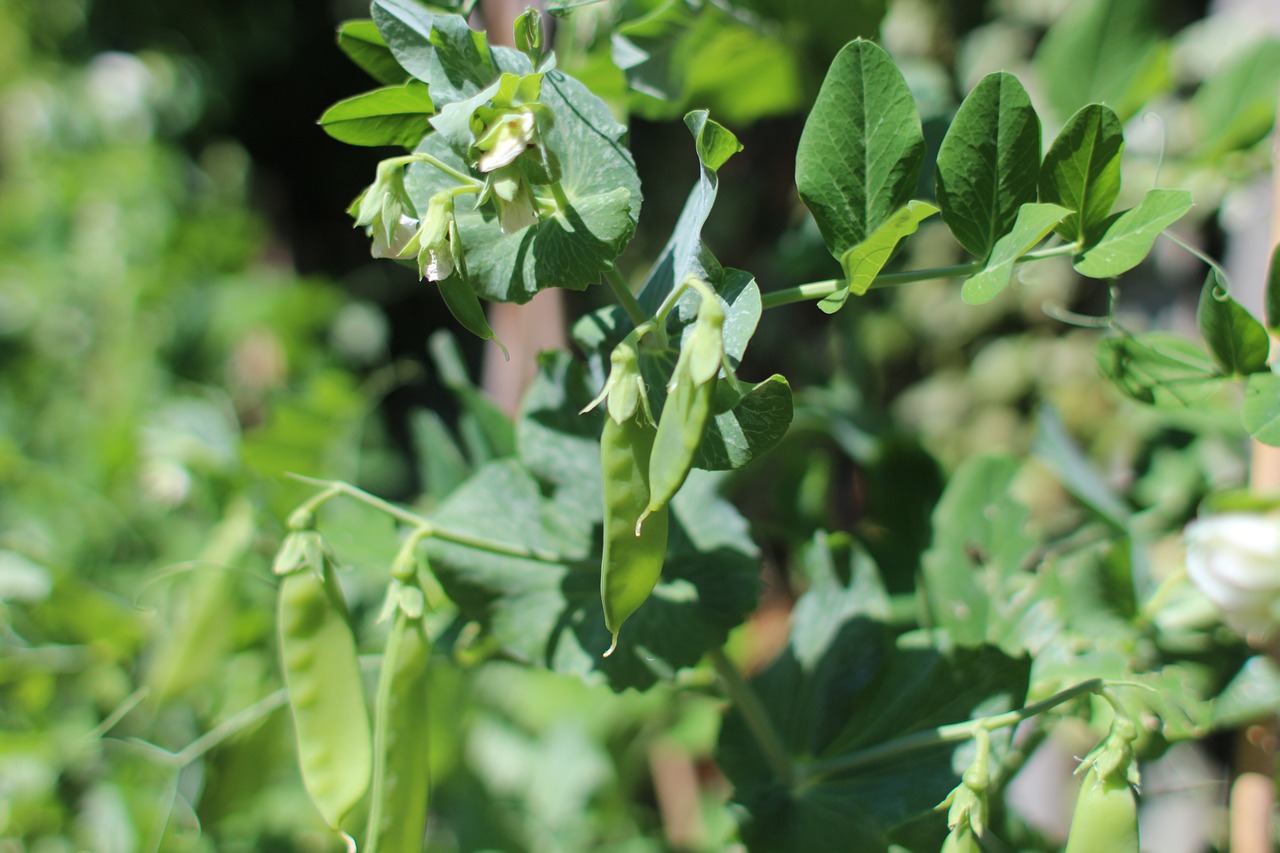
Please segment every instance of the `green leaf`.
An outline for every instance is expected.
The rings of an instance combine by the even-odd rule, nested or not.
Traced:
[[[964,302],[975,305],[987,302],[999,295],[1010,283],[1017,260],[1036,246],[1071,212],[1056,204],[1038,203],[1027,203],[1020,208],[1012,230],[997,240],[984,269],[965,281],[962,287],[961,295]]]
[[[1273,126],[1276,114],[1277,90],[1280,85],[1280,40],[1270,37],[1212,75],[1196,92],[1191,101],[1196,126],[1205,130],[1206,135],[1197,152],[1200,158],[1214,160],[1229,152],[1247,148],[1262,139]]]
[[[544,352],[539,358],[538,372],[523,398],[516,432],[520,455],[525,466],[542,482],[551,484],[557,491],[557,501],[575,507],[578,515],[588,517],[599,514],[602,502],[599,438],[604,410],[600,407],[583,415],[581,411],[594,397],[593,389],[589,386],[584,365],[564,349]]]
[[[1135,336],[1128,334],[1100,339],[1096,357],[1101,371],[1126,395],[1140,402],[1165,407],[1183,407],[1194,405],[1216,389],[1221,376],[1212,359],[1196,344],[1177,335],[1160,332],[1153,332]]]
[[[692,111],[683,120],[694,137],[700,166],[698,182],[691,192],[666,244],[651,268],[640,290],[638,298],[642,306],[652,314],[676,285],[692,273],[713,284],[720,274],[719,266],[706,252],[701,239],[701,232],[715,201],[718,188],[718,170],[732,153],[731,148],[738,144],[733,134],[709,118],[707,111]]]
[[[484,34],[472,30],[460,15],[434,13],[414,0],[373,0],[372,17],[397,62],[413,76],[429,84],[437,107],[467,98],[488,86],[504,71],[522,75],[532,73],[533,67],[528,57],[513,48],[489,46]]]
[[[898,244],[903,238],[916,232],[920,222],[938,212],[938,208],[926,202],[913,200],[895,212],[872,232],[863,242],[850,249],[840,258],[847,285],[819,302],[820,309],[827,313],[834,313],[842,307],[849,294],[863,295],[870,288],[876,277],[887,263]]]
[[[431,335],[428,341],[428,348],[441,383],[454,394],[463,411],[459,424],[473,464],[477,465],[494,458],[510,456],[515,453],[516,437],[514,428],[509,417],[496,403],[471,381],[455,339],[448,330],[440,330]]]
[[[1125,502],[1095,467],[1065,426],[1055,408],[1046,401],[1041,403],[1037,418],[1037,430],[1032,449],[1035,456],[1044,462],[1068,491],[1121,533],[1125,533],[1132,513]]]
[[[364,146],[399,146],[410,148],[416,146],[431,129],[428,120],[435,110],[426,85],[416,80],[411,80],[400,86],[390,86],[351,97],[332,105],[319,119],[319,123],[329,135],[348,144]]]
[[[801,198],[811,211],[833,257],[839,258],[869,237],[892,214],[905,205],[916,188],[925,146],[917,106],[901,73],[885,51],[869,41],[857,40],[844,47],[833,61],[804,127],[797,151],[796,182]]]
[[[1039,188],[1041,201],[1061,205],[1078,214],[1067,217],[1056,229],[1068,241],[1085,243],[1096,228],[1108,218],[1120,190],[1120,161],[1124,143],[1120,121],[1112,110],[1103,105],[1092,104],[1083,108],[1068,121],[1045,156],[1040,175]]]
[[[1026,693],[1030,662],[1007,657],[992,648],[942,653],[908,634],[895,647],[883,625],[867,618],[855,600],[876,585],[856,550],[852,559],[829,562],[831,573],[817,578],[795,606],[791,644],[765,671],[749,682],[771,727],[777,732],[802,785],[777,777],[737,705],[724,718],[716,759],[733,784],[734,800],[745,812],[740,831],[747,848],[755,853],[832,850],[886,853],[893,829],[930,814],[954,786],[972,755],[971,745],[929,741],[928,730],[1021,706]],[[993,750],[998,757],[1007,750],[1008,731],[993,732]],[[874,607],[874,591],[865,604]]]
[[[1275,708],[1280,706],[1280,667],[1268,655],[1256,655],[1248,659],[1228,684],[1212,703],[1211,722],[1214,729],[1223,729],[1250,724],[1273,713]]]
[[[410,77],[409,73],[400,66],[372,20],[363,19],[343,22],[338,29],[337,42],[341,50],[359,67],[380,83],[387,86],[404,84]]]
[[[1016,77],[1003,71],[986,76],[963,102],[949,128],[937,156],[936,182],[938,204],[945,222],[962,246],[979,258],[986,259],[998,239],[1012,229],[1021,206],[1035,201],[1041,158],[1041,123],[1024,88]]]
[[[1269,446],[1280,447],[1280,377],[1270,372],[1261,372],[1249,375],[1242,405],[1241,416],[1244,427],[1254,439]]]
[[[1036,51],[1033,63],[1043,82],[1050,105],[1058,116],[1068,116],[1088,103],[1108,103],[1124,121],[1130,118],[1154,95],[1170,87],[1171,79],[1167,46],[1162,39],[1157,25],[1153,0],[1077,0],[1067,7],[1068,11],[1048,31]]]
[[[735,123],[747,123],[766,116],[795,112],[803,103],[805,94],[797,57],[787,44],[746,17],[715,4],[694,4],[678,0],[659,4],[638,18],[617,25],[610,41],[613,62],[621,69],[632,92],[631,109],[649,120],[672,119],[682,114],[695,103]]]
[[[792,419],[792,397],[789,385],[784,377],[776,375],[749,388],[747,392],[739,396],[732,391],[729,382],[718,383],[718,391],[730,396],[729,404],[722,408],[723,401],[717,400],[716,410],[695,456],[694,466],[708,470],[728,470],[742,468],[777,445],[788,429]]]
[[[720,646],[755,605],[759,557],[742,517],[716,493],[714,476],[694,471],[673,503],[672,530],[662,577],[649,601],[626,621],[627,640],[608,658],[601,657],[611,640],[600,614],[599,593],[600,543],[596,537],[602,512],[564,498],[563,490],[538,479],[515,459],[491,462],[447,498],[431,519],[442,528],[520,548],[536,548],[535,557],[509,556],[432,539],[426,543],[431,564],[447,594],[466,618],[482,626],[509,657],[608,683],[613,690],[644,689],[698,662],[707,651]]]
[[[965,461],[952,476],[933,514],[934,540],[922,560],[925,594],[934,622],[947,630],[952,641],[965,647],[996,643],[1007,652],[1021,654],[1043,637],[1042,627],[1049,619],[1050,602],[1030,593],[1038,581],[1023,565],[1040,542],[1029,530],[1029,510],[1010,496],[1011,485],[1020,465],[1014,458],[999,456],[974,456]]]
[[[1265,322],[1271,334],[1280,334],[1280,243],[1272,250],[1264,292],[1264,308]]]
[[[544,215],[537,224],[511,234],[502,234],[498,222],[460,197],[455,208],[466,260],[468,280],[482,297],[498,301],[525,302],[539,291],[553,286],[581,290],[596,282],[620,255],[633,234],[642,198],[633,160],[621,141],[627,131],[614,120],[606,105],[579,82],[555,70],[543,78],[541,100],[557,117],[545,136],[546,143],[558,155],[562,165],[561,184],[571,205],[556,215]],[[454,179],[427,164],[413,164],[407,169],[406,186],[416,208],[424,211],[431,194],[454,187]],[[462,172],[468,171],[462,159],[437,133],[426,139],[420,148]]]
[[[1137,266],[1147,256],[1160,233],[1187,213],[1193,205],[1191,193],[1180,190],[1154,189],[1149,191],[1139,205],[1112,218],[1098,238],[1074,263],[1075,270],[1082,275],[1094,278],[1107,278],[1119,275]]]
[[[1245,376],[1267,370],[1267,361],[1270,343],[1266,330],[1248,311],[1231,297],[1216,270],[1211,270],[1203,287],[1197,311],[1197,323],[1214,359],[1227,376]]]

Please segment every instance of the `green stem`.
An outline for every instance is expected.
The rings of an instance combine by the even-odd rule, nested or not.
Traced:
[[[618,302],[623,307],[634,326],[639,327],[649,319],[646,313],[630,289],[627,283],[616,266],[610,266],[605,272],[605,278]]]
[[[937,279],[967,277],[981,271],[985,265],[981,260],[968,263],[903,272],[885,273],[876,277],[870,286],[872,290]],[[832,279],[803,284],[790,288],[762,294],[762,308],[767,309],[800,302],[821,300],[847,285],[846,279]],[[1066,256],[1077,253],[1080,248],[1075,244],[1067,244],[1027,253],[1014,262],[1019,264],[1054,257]]]
[[[773,725],[758,696],[745,681],[738,670],[721,649],[712,649],[709,655],[712,663],[736,707],[754,736],[772,770],[784,785],[790,786],[794,779],[794,770],[781,737]]]
[[[193,741],[186,747],[172,755],[171,761],[178,767],[185,767],[225,741],[234,736],[286,704],[288,697],[287,689],[280,688],[238,712]]]
[[[428,537],[489,553],[560,565],[564,560],[556,554],[537,548],[500,542],[483,537],[442,528],[414,513],[342,481],[326,481],[290,473],[293,478],[305,483],[322,487],[324,491],[307,503],[314,508],[320,504],[317,498],[329,499],[339,494],[355,499],[405,524],[418,529],[420,538]]]
[[[1004,713],[939,727],[919,732],[861,750],[810,764],[803,768],[805,779],[812,781],[824,777],[848,772],[936,745],[963,741],[972,738],[980,729],[989,731],[1014,725],[1082,695],[1102,692],[1104,679],[1096,678],[1079,683],[1035,704]]]
[[[453,178],[462,184],[475,187],[477,190],[483,186],[483,182],[446,164],[432,155],[421,152],[395,159],[402,160],[406,163],[420,162],[429,164],[445,174]]]

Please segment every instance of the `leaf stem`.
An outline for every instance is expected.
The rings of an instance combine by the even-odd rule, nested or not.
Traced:
[[[615,265],[611,265],[604,273],[605,278],[619,304],[623,307],[634,326],[638,327],[645,323],[649,318],[618,269]]]
[[[287,689],[280,688],[231,716],[193,741],[180,751],[172,754],[171,762],[179,767],[185,767],[222,743],[267,716],[286,703],[288,696]]]
[[[465,185],[478,189],[483,186],[483,182],[448,165],[434,156],[423,152],[419,152],[397,159],[409,163],[420,162],[428,164]]]
[[[870,285],[870,289],[878,289],[936,279],[968,277],[981,271],[985,265],[981,260],[968,263],[910,271],[880,274]],[[847,285],[845,279],[831,279],[803,284],[790,288],[762,294],[762,308],[767,309],[800,302],[821,300]],[[1050,258],[1071,255],[1079,251],[1079,247],[1073,243],[1026,253],[1016,260],[1018,264]]]
[[[313,510],[321,503],[339,495],[352,498],[405,524],[418,529],[420,538],[432,538],[484,552],[554,564],[566,562],[561,556],[539,548],[496,541],[480,536],[442,528],[423,517],[342,481],[327,481],[291,473],[289,476],[299,481],[324,488],[322,492],[306,503]]]
[[[794,770],[781,736],[773,725],[757,694],[748,685],[737,668],[721,649],[715,648],[709,652],[710,659],[724,686],[755,738],[766,760],[782,784],[789,787],[794,781]]]
[[[918,732],[864,749],[809,764],[802,768],[805,779],[811,781],[836,774],[848,772],[911,752],[942,744],[962,741],[971,738],[980,730],[990,731],[1014,725],[1082,695],[1102,692],[1105,682],[1100,678],[1093,678],[1069,687],[1038,703],[1003,713],[938,727]]]

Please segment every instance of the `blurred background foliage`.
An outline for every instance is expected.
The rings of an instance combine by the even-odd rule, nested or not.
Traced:
[[[338,850],[300,790],[275,660],[270,562],[287,512],[305,492],[284,471],[350,480],[381,495],[430,506],[485,458],[511,452],[510,440],[465,378],[480,356],[432,333],[449,324],[436,295],[399,267],[371,264],[343,211],[370,177],[379,152],[351,152],[313,126],[327,104],[369,86],[332,45],[337,22],[367,14],[361,3],[293,0],[0,0],[0,851]],[[1198,207],[1179,235],[1232,263],[1239,291],[1261,283],[1264,260],[1257,247],[1280,58],[1259,6],[1207,2],[946,0],[617,0],[585,5],[556,20],[561,67],[580,76],[631,122],[647,212],[623,267],[637,272],[662,244],[697,171],[679,115],[702,106],[740,135],[747,149],[726,166],[707,238],[723,263],[753,271],[768,290],[839,274],[795,196],[791,171],[804,113],[834,52],[853,36],[877,37],[898,60],[919,101],[934,150],[963,94],[985,73],[1005,67],[1024,78],[1052,133],[1079,104],[1104,98],[1128,118],[1125,186],[1133,198],[1155,182],[1194,190]],[[764,607],[733,643],[748,670],[766,661],[802,572],[792,570],[798,546],[819,530],[852,530],[876,556],[892,592],[911,595],[929,539],[930,514],[950,470],[980,449],[1027,458],[1017,483],[1037,525],[1059,536],[1088,527],[1090,513],[1072,496],[1061,466],[1083,460],[1156,538],[1180,529],[1206,491],[1242,482],[1246,453],[1230,413],[1140,410],[1098,381],[1089,316],[1106,312],[1112,294],[1077,279],[1066,264],[1040,263],[991,305],[959,309],[954,286],[939,281],[871,295],[832,319],[805,305],[777,309],[760,328],[746,372],[785,373],[799,392],[795,427],[779,449],[726,484],[766,550]],[[434,850],[723,850],[734,836],[712,754],[721,709],[699,689],[702,672],[641,695],[609,691],[484,658],[446,608],[436,614],[442,638],[433,696]],[[1123,284],[1118,315],[1133,328],[1189,326],[1202,268],[1168,243]],[[354,572],[343,581],[368,644],[395,538],[380,519],[334,509],[324,530]],[[931,267],[961,260],[941,225],[923,227],[905,263]],[[570,293],[574,314],[608,297]]]

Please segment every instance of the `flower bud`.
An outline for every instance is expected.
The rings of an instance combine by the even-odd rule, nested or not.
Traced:
[[[1280,599],[1280,515],[1245,512],[1231,512],[1201,518],[1188,525],[1184,533],[1187,546],[1186,564],[1189,578],[1221,609],[1225,623],[1240,633],[1264,637],[1274,631],[1276,620],[1275,610]]]

